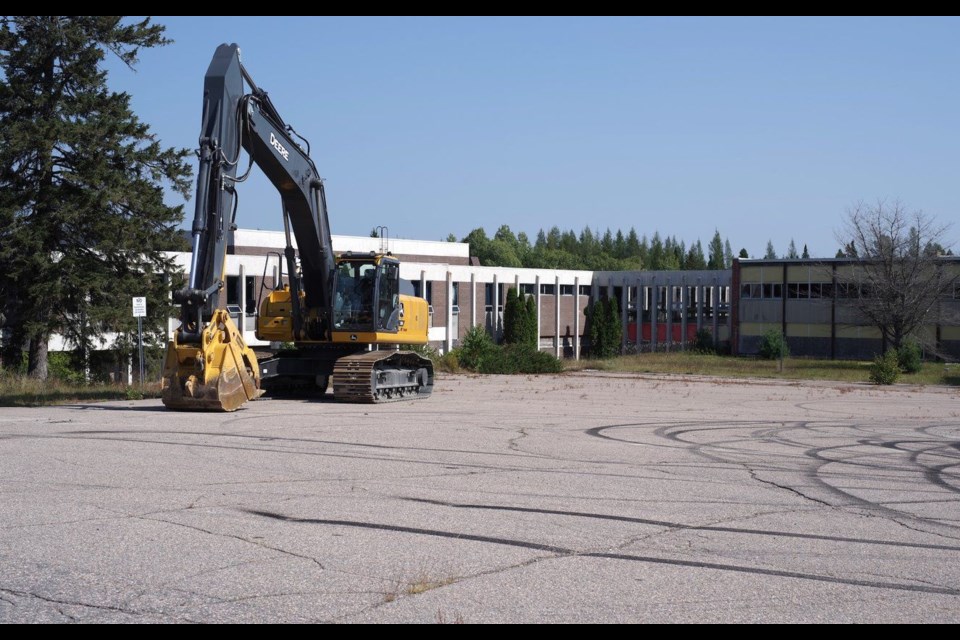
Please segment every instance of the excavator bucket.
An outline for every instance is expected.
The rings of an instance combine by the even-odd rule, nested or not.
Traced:
[[[178,344],[176,338],[169,343],[164,368],[162,386],[162,400],[165,406],[171,409],[194,411],[233,411],[249,400],[257,399],[261,394],[258,364],[253,350],[247,346],[228,313],[220,308],[215,313],[201,335],[200,344]]]

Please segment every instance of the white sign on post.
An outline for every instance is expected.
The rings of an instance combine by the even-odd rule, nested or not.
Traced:
[[[146,297],[133,297],[133,317],[146,317],[147,313],[146,308]]]

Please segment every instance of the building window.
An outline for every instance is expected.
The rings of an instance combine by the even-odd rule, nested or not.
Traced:
[[[592,292],[592,289],[590,285],[580,285],[579,290],[579,294],[582,296],[591,296]]]
[[[484,287],[485,295],[485,305],[492,308],[494,295],[494,283],[485,283]]]
[[[750,284],[741,284],[741,299],[752,299],[752,289]]]
[[[541,295],[555,295],[555,285],[551,284],[541,284],[540,291]]]
[[[239,305],[240,303],[239,276],[230,276],[228,275],[226,279],[226,290],[227,296],[226,304],[231,305]]]
[[[574,285],[560,285],[560,295],[567,295],[572,296],[574,293]]]
[[[452,304],[455,308],[459,306],[459,283],[455,282],[451,283],[452,297]]]
[[[432,307],[432,288],[433,290],[432,284],[434,283],[427,281],[425,285],[425,298],[428,304]]]
[[[531,283],[521,283],[519,290],[521,294],[526,295],[535,295],[535,284]]]
[[[246,301],[246,307],[245,312],[249,315],[256,314],[257,310],[256,308],[255,283],[255,278],[252,276],[246,276],[245,279]]]

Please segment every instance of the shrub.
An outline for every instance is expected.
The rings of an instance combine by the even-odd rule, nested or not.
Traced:
[[[879,385],[889,385],[896,382],[900,374],[900,369],[897,352],[891,349],[881,356],[877,355],[870,369],[869,379],[872,382]]]
[[[429,359],[436,364],[440,357],[439,352],[434,348],[428,344],[421,345],[419,344],[401,344],[398,348],[402,351],[411,351]]]
[[[67,352],[58,352],[50,351],[48,354],[48,372],[50,377],[73,386],[82,386],[86,384],[86,380],[83,372],[75,363],[75,359],[71,353]]]
[[[693,345],[693,351],[702,354],[714,354],[716,351],[712,334],[710,330],[704,328],[697,331],[695,337]]]
[[[492,352],[496,350],[496,346],[491,338],[484,328],[478,324],[469,329],[461,341],[458,351],[458,365],[473,370],[478,370],[483,359]]]
[[[907,340],[902,343],[900,348],[896,351],[898,364],[901,371],[905,373],[916,373],[920,371],[922,366],[922,358],[921,349],[918,343],[913,340]]]
[[[455,349],[434,360],[434,365],[437,370],[449,373],[457,373],[460,371],[459,358],[459,349]]]
[[[509,344],[493,349],[484,356],[477,369],[480,373],[493,374],[542,373],[559,373],[562,369],[562,362],[549,353],[542,352],[526,344]]]
[[[785,338],[779,329],[770,329],[763,334],[759,348],[759,354],[762,358],[772,360],[789,356],[789,349]]]

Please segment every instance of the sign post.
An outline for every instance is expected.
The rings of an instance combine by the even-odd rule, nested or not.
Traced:
[[[133,297],[133,315],[137,318],[138,324],[139,367],[140,385],[142,390],[144,379],[144,353],[142,335],[142,319],[147,315],[146,306],[146,297]]]

